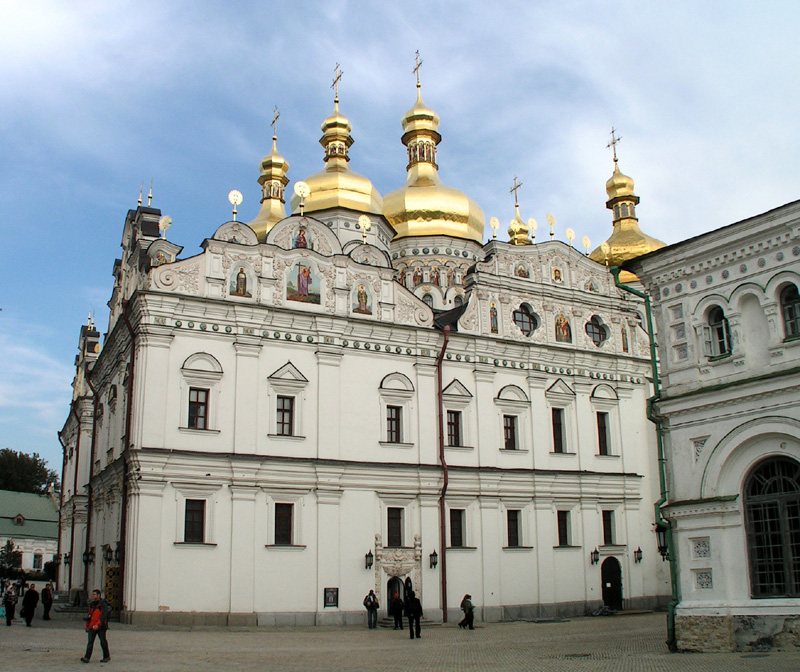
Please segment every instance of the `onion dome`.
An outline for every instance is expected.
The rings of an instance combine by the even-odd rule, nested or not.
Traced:
[[[527,245],[531,244],[530,235],[530,227],[522,219],[520,215],[518,203],[515,203],[515,216],[512,220],[508,228],[509,242],[514,245]]]
[[[259,241],[263,241],[266,234],[275,224],[286,217],[284,194],[285,188],[289,181],[286,175],[290,164],[277,152],[277,136],[273,135],[272,151],[261,160],[261,174],[258,181],[262,188],[261,208],[256,218],[248,223],[257,235]]]
[[[621,173],[618,166],[618,161],[615,154],[614,161],[614,172],[606,184],[606,189],[609,199],[605,206],[613,212],[613,232],[606,242],[608,246],[607,253],[603,251],[602,246],[598,247],[588,256],[595,261],[610,266],[621,266],[623,262],[661,248],[665,247],[665,243],[645,234],[640,230],[635,210],[640,198],[634,194],[634,183],[633,179]],[[622,271],[619,278],[624,283],[638,280],[635,275],[627,271]]]
[[[339,112],[339,100],[337,95],[334,102],[334,112],[321,124],[322,136],[319,143],[325,148],[325,166],[323,170],[306,178],[311,193],[304,199],[304,213],[338,207],[342,207],[366,213],[381,214],[384,200],[368,178],[356,173],[349,168],[348,150],[354,141],[350,134],[351,126],[348,119]],[[296,194],[290,199],[292,213],[299,211],[300,199]]]
[[[402,118],[403,133],[402,142],[408,149],[407,179],[403,187],[385,196],[383,214],[398,234],[395,239],[414,236],[443,235],[475,241],[479,243],[483,241],[484,215],[479,206],[461,191],[443,185],[438,175],[438,166],[436,162],[436,149],[442,137],[438,132],[439,116],[423,103],[418,81],[416,103]]]

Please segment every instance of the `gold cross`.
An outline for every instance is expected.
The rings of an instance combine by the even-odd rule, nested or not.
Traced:
[[[416,75],[417,87],[420,87],[420,73],[419,75],[420,67],[423,62],[419,56],[419,50],[416,50],[415,61],[416,64],[414,69],[412,70]]]
[[[617,161],[616,149],[616,145],[620,142],[622,138],[621,137],[615,137],[615,129],[612,125],[611,135],[612,139],[607,145],[607,148],[612,148],[613,153],[613,157],[615,164]]]
[[[514,193],[515,202],[515,206],[518,205],[517,194],[518,189],[522,186],[522,183],[517,183],[517,178],[515,175],[513,179],[514,186],[510,189],[509,193]]]
[[[339,63],[336,63],[334,71],[335,73],[335,77],[331,86],[335,91],[335,98],[338,102],[338,86],[341,79],[343,73],[340,69]]]
[[[277,120],[279,119],[280,115],[277,106],[275,106],[274,111],[273,122],[272,120],[271,124],[273,128],[273,136],[277,138]]]

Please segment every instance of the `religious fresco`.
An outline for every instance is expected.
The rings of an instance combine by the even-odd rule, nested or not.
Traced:
[[[352,311],[353,313],[367,315],[372,315],[372,300],[369,292],[363,284],[359,284],[353,296]]]
[[[498,315],[496,307],[496,303],[492,302],[490,308],[490,325],[491,333],[498,334]]]
[[[295,249],[314,249],[313,237],[304,226],[300,226],[292,238],[292,247]]]
[[[587,291],[595,293],[599,293],[600,289],[599,285],[596,280],[592,278],[588,280],[585,284],[584,289]]]
[[[515,276],[522,278],[527,279],[531,276],[528,270],[524,265],[519,263],[515,270]]]
[[[251,297],[252,295],[248,288],[248,276],[244,266],[239,266],[234,268],[230,278],[229,289],[230,296]]]
[[[572,343],[572,338],[571,327],[569,321],[566,317],[563,312],[558,315],[555,324],[555,337],[557,342]]]
[[[421,284],[423,280],[423,276],[421,268],[415,267],[413,274],[413,283],[415,287]]]
[[[554,267],[552,270],[552,275],[551,275],[553,282],[561,284],[564,280],[563,279],[563,273],[560,267]]]
[[[295,301],[319,305],[321,302],[321,286],[318,274],[308,263],[298,262],[289,272],[287,280],[286,291],[286,299],[290,301]]]
[[[447,267],[447,286],[450,287],[454,286],[456,283],[456,278],[455,269],[451,267]]]
[[[430,280],[433,285],[438,286],[440,285],[440,273],[438,267],[433,267],[430,272]]]
[[[622,351],[627,354],[629,351],[628,337],[628,333],[627,329],[625,325],[621,325],[621,331]]]
[[[406,272],[404,268],[401,268],[398,272],[397,278],[397,282],[405,287],[406,283]]]

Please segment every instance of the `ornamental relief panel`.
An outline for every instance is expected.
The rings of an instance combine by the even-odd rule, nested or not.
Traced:
[[[417,596],[422,601],[421,570],[421,562],[422,558],[421,539],[419,534],[414,535],[413,548],[395,548],[385,549],[382,544],[382,538],[380,534],[375,534],[375,592],[381,602],[383,588],[387,577],[395,577],[400,578],[410,576]]]
[[[157,269],[153,276],[153,284],[158,289],[188,294],[199,294],[199,281],[200,263],[195,263],[187,266],[174,265]]]

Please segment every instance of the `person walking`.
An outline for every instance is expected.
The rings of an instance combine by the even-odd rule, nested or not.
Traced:
[[[411,590],[408,597],[406,605],[406,612],[409,622],[410,638],[414,640],[415,634],[418,639],[421,638],[420,631],[420,618],[422,617],[423,613],[420,600],[416,597],[415,592]]]
[[[379,604],[376,596],[374,590],[370,590],[363,602],[364,605],[367,610],[368,620],[368,629],[377,629],[377,612],[379,608]]]
[[[52,583],[47,583],[41,592],[41,599],[43,606],[43,615],[42,620],[50,620],[50,612],[53,602],[53,588]]]
[[[14,618],[17,600],[17,595],[15,587],[13,583],[10,581],[3,595],[3,604],[5,611],[6,623],[10,627]]]
[[[464,613],[464,617],[458,624],[460,628],[465,629],[467,628],[474,629],[474,604],[473,606],[471,595],[466,594],[462,600],[460,607]]]
[[[400,630],[404,629],[403,621],[404,603],[397,592],[395,593],[390,605],[390,613],[394,618],[394,630]]]
[[[99,637],[103,655],[101,662],[105,663],[110,661],[110,654],[106,634],[110,612],[110,606],[106,600],[101,597],[101,590],[95,589],[92,593],[92,600],[89,605],[87,618],[85,628],[88,634],[87,648],[85,654],[81,659],[82,662],[89,663],[91,658],[95,638]]]
[[[35,584],[31,583],[28,588],[23,597],[22,604],[22,611],[21,615],[25,618],[26,626],[30,628],[40,597],[39,593],[35,588]]]

